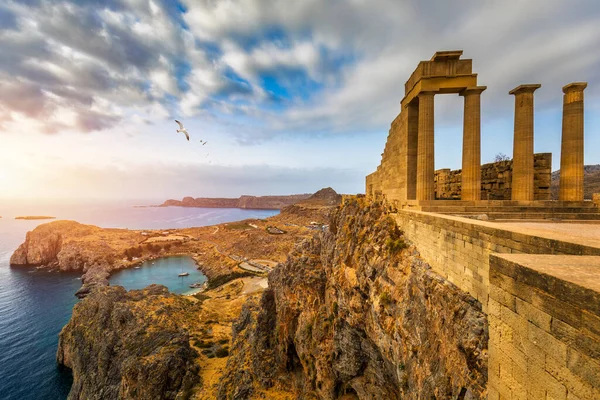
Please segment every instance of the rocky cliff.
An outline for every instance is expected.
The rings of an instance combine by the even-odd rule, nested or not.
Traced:
[[[384,204],[350,200],[331,215],[330,230],[306,241],[292,252],[287,261],[269,275],[269,288],[260,301],[249,300],[233,327],[231,356],[219,388],[219,399],[245,399],[257,396],[265,390],[287,389],[304,399],[359,398],[363,399],[428,398],[484,398],[487,378],[487,328],[485,315],[477,301],[437,275],[419,259],[417,250],[404,241],[403,235],[392,219],[386,216]]]
[[[276,196],[252,196],[244,195],[238,198],[200,198],[184,197],[181,201],[170,199],[159,206],[163,207],[169,206],[192,207],[219,208],[265,209],[281,209],[302,200],[306,199],[312,195],[309,194],[297,194],[299,195]]]
[[[198,324],[196,305],[182,297],[170,294],[165,286],[152,285],[143,290],[126,292],[121,286],[100,288],[74,307],[72,318],[60,333],[57,355],[58,363],[71,369],[73,373],[73,384],[68,399],[189,399],[193,387],[200,382],[198,366],[194,363],[198,353],[190,346],[189,332]]]

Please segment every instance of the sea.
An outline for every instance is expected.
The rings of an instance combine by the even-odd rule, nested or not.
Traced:
[[[72,383],[71,373],[57,366],[55,358],[60,330],[69,321],[73,306],[79,301],[74,295],[81,285],[80,274],[49,272],[34,269],[10,268],[9,259],[14,250],[24,241],[26,233],[49,220],[14,220],[17,215],[47,215],[108,228],[149,229],[168,229],[205,226],[251,218],[264,218],[277,214],[277,210],[258,210],[172,207],[134,207],[138,204],[152,204],[141,201],[131,202],[114,202],[52,203],[0,201],[0,298],[0,399],[66,399]],[[128,289],[139,289],[153,283],[166,285],[173,293],[186,293],[191,282],[202,282],[206,279],[197,269],[192,259],[188,257],[171,257],[145,262],[140,268],[120,271],[110,277],[111,285],[121,285]],[[189,276],[182,278],[177,275],[181,272],[189,272]]]

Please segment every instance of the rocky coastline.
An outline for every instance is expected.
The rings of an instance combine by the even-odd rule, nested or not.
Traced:
[[[295,195],[273,196],[252,196],[244,195],[237,198],[201,198],[185,197],[181,200],[168,199],[158,207],[176,206],[183,207],[221,208],[261,209],[271,209],[275,210],[284,208],[288,206],[307,199],[312,195],[310,194],[299,194]]]
[[[72,369],[75,381],[70,398],[160,398],[226,399],[275,398],[281,399],[384,398],[486,398],[488,329],[481,304],[435,273],[419,259],[417,250],[407,241],[392,219],[385,215],[386,204],[351,198],[341,206],[323,207],[309,217],[293,206],[283,216],[289,230],[298,222],[328,216],[326,230],[302,229],[302,234],[295,234],[293,243],[273,248],[271,257],[280,256],[280,264],[266,277],[243,277],[217,285],[196,296],[175,296],[159,285],[128,293],[118,287],[99,287],[75,307],[72,319],[61,334],[57,358],[60,364]],[[263,230],[241,228],[244,224],[235,224],[229,230],[238,232],[234,242],[221,244],[230,251],[247,239],[246,245],[266,249],[256,236],[249,240],[245,237]],[[48,255],[61,241],[56,237],[52,246],[48,241]],[[265,234],[264,238],[279,239],[286,236]],[[101,394],[97,387],[108,387]]]

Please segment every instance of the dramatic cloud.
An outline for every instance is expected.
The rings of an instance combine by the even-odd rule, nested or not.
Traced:
[[[312,179],[328,176],[330,182],[347,177],[347,171],[336,170],[329,162],[337,151],[353,152],[349,145],[362,147],[343,161],[358,171],[354,179],[354,191],[362,190],[364,173],[374,170],[391,122],[398,113],[405,82],[420,60],[429,59],[436,50],[464,49],[464,58],[471,58],[480,83],[489,87],[482,96],[482,159],[488,162],[498,150],[510,155],[514,99],[507,92],[521,83],[542,83],[536,96],[536,151],[553,151],[556,168],[559,159],[561,86],[574,81],[586,81],[586,140],[586,162],[600,162],[591,150],[600,140],[592,134],[600,128],[596,110],[600,109],[600,51],[600,8],[597,1],[529,0],[520,2],[464,0],[330,0],[275,1],[271,0],[85,0],[7,0],[0,5],[0,141],[20,136],[23,143],[13,140],[5,154],[20,152],[44,133],[46,138],[71,137],[53,148],[63,156],[69,144],[80,150],[85,140],[98,137],[97,165],[115,154],[114,141],[138,137],[138,141],[128,142],[137,160],[157,160],[188,162],[192,166],[198,156],[188,149],[164,142],[165,132],[174,133],[171,118],[181,118],[201,137],[221,140],[216,164],[239,167],[247,158],[253,164],[285,165],[288,160],[302,166],[305,158],[318,173],[301,172]],[[458,96],[437,96],[436,105],[436,161],[440,167],[459,167],[463,102]],[[265,175],[287,188],[285,182],[299,182],[290,169],[280,181],[271,173]],[[212,165],[210,177],[228,182],[228,171]],[[298,139],[304,141],[303,151],[290,150]],[[118,161],[130,165],[129,152]],[[169,179],[158,171],[151,170],[161,179]],[[30,157],[35,162],[42,150]]]
[[[438,49],[463,48],[467,57],[472,57],[481,82],[490,86],[485,95],[492,118],[508,111],[507,90],[525,81],[539,82],[553,89],[539,91],[540,105],[560,98],[559,86],[571,81],[587,79],[592,84],[598,80],[600,55],[594,48],[600,40],[600,9],[594,0],[577,2],[577,6],[558,0],[536,0],[510,5],[500,1],[483,2],[464,0],[456,2],[375,0],[371,1],[323,1],[277,2],[262,0],[110,1],[71,2],[43,0],[29,3],[11,2],[0,8],[0,50],[4,56],[0,62],[0,117],[4,126],[18,115],[45,119],[47,133],[67,128],[85,132],[103,130],[121,122],[124,115],[139,114],[151,118],[181,115],[190,117],[198,115],[226,123],[235,118],[244,128],[229,132],[246,142],[262,141],[277,135],[351,133],[384,129],[396,113],[404,82],[420,59],[426,59]],[[440,120],[453,120],[454,108],[443,110]],[[66,121],[60,117],[62,108],[75,113],[76,117]],[[108,101],[113,109],[97,105]]]

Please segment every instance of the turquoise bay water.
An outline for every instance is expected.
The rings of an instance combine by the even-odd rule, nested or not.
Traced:
[[[0,304],[0,399],[66,399],[71,383],[70,373],[57,369],[55,357],[60,329],[69,321],[73,305],[78,301],[74,295],[81,284],[78,274],[70,274],[40,271],[33,269],[14,269],[9,266],[10,254],[24,241],[26,232],[47,221],[13,220],[16,215],[49,215],[104,227],[139,229],[163,229],[210,225],[250,218],[265,218],[279,212],[270,210],[215,209],[173,207],[163,208],[134,208],[129,204],[95,204],[91,205],[71,204],[8,204],[0,202]],[[142,268],[119,271],[110,278],[111,284],[123,285],[128,289],[144,287],[152,283],[165,284],[172,292],[183,293],[189,290],[188,284],[205,279],[189,257],[173,257],[146,263]],[[185,278],[177,277],[182,269],[191,274]]]
[[[192,258],[183,256],[181,257],[168,257],[146,262],[140,265],[140,269],[132,269],[122,270],[115,273],[110,277],[110,284],[123,286],[128,290],[137,289],[141,289],[152,283],[159,283],[168,287],[171,292],[179,294],[183,294],[192,291],[189,285],[197,282],[202,283],[206,281],[206,277],[197,269],[197,266]],[[186,272],[190,275],[182,277],[177,276],[182,272]]]

